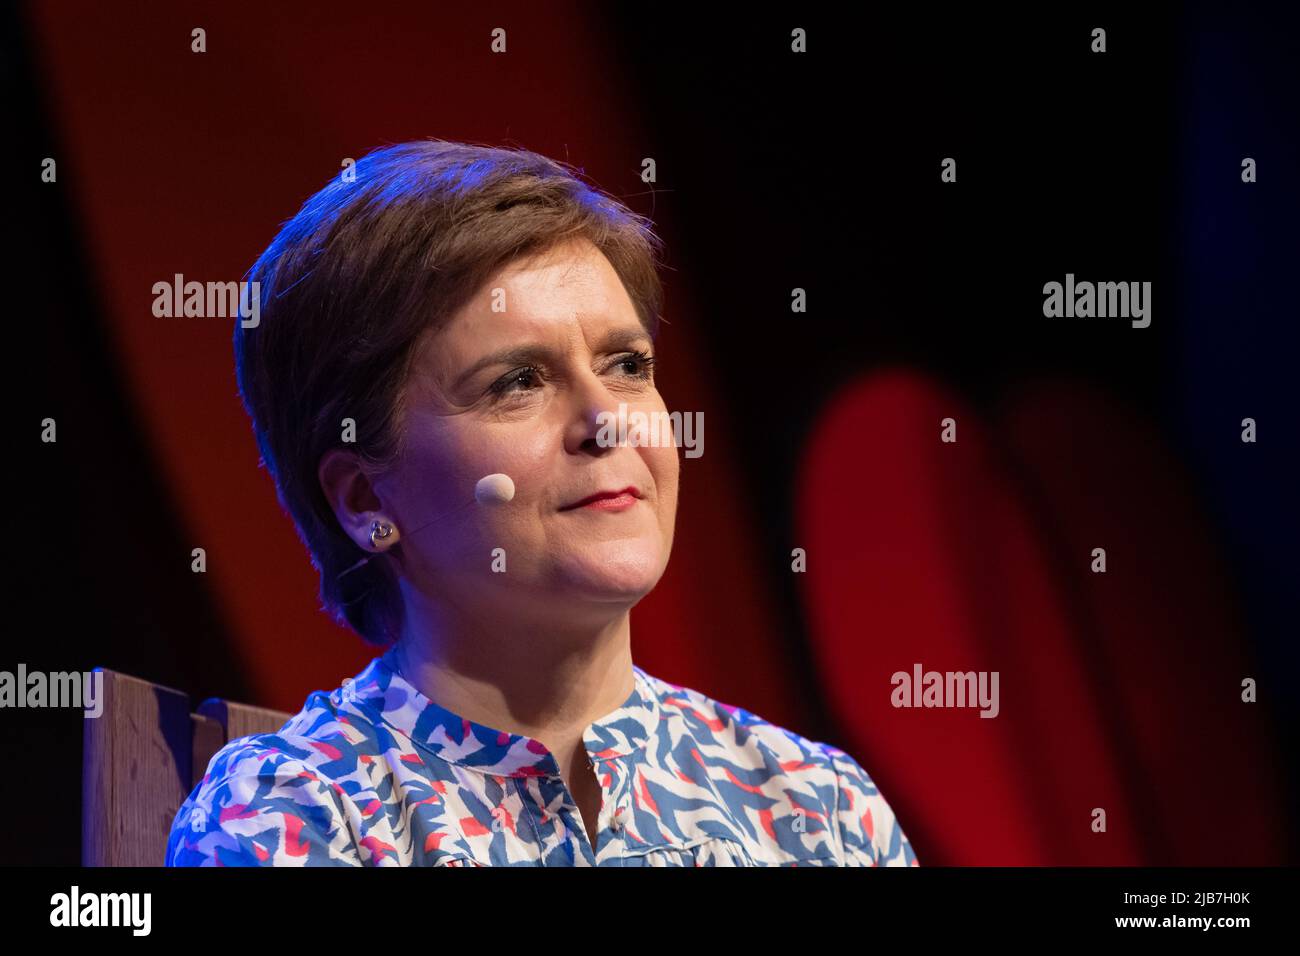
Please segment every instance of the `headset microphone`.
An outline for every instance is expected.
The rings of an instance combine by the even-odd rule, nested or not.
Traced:
[[[485,476],[476,483],[474,498],[463,502],[454,508],[424,523],[413,530],[401,532],[401,539],[409,538],[430,526],[457,512],[475,504],[491,506],[507,503],[513,499],[515,492],[514,481],[505,473],[494,473]],[[340,578],[367,563],[375,554],[369,554],[339,574]]]
[[[408,538],[454,513],[474,504],[493,505],[509,502],[515,495],[515,485],[508,475],[501,473],[493,473],[482,478],[476,483],[474,500],[463,502],[455,508],[424,523],[412,531],[403,532],[403,537]]]

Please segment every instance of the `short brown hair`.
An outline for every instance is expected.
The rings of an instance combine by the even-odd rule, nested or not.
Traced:
[[[332,447],[349,447],[367,465],[383,469],[400,452],[402,403],[417,343],[425,331],[442,326],[501,267],[577,238],[587,238],[610,260],[651,337],[657,334],[663,297],[658,271],[662,246],[649,221],[587,183],[568,165],[532,152],[431,139],[390,146],[372,152],[355,163],[355,178],[338,176],[306,202],[249,270],[246,280],[260,282],[260,322],[251,328],[237,321],[234,339],[237,380],[266,467],[320,574],[323,608],[372,644],[381,646],[397,639],[402,609],[390,561],[377,559],[348,570],[366,555],[343,531],[318,482],[318,464]],[[355,444],[342,442],[343,419],[355,420]]]

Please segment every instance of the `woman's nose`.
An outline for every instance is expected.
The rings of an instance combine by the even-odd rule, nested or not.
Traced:
[[[571,417],[565,433],[566,450],[575,454],[583,452],[601,455],[617,445],[619,404],[598,376],[588,372],[575,382],[569,396],[569,407],[566,413]]]

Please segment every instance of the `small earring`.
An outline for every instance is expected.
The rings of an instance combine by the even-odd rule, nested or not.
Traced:
[[[372,546],[381,551],[385,550],[397,541],[398,537],[397,529],[390,523],[376,520],[372,523],[369,535]]]

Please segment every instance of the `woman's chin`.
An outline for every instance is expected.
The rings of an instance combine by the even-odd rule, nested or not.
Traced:
[[[561,592],[575,599],[599,603],[611,603],[634,604],[652,590],[662,575],[666,563],[659,548],[629,548],[624,541],[620,547],[599,549],[557,561],[556,576]]]

